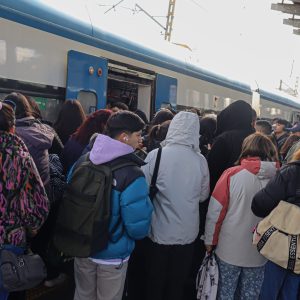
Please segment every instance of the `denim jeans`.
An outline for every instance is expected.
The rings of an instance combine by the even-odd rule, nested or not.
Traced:
[[[291,272],[277,265],[270,261],[268,261],[265,267],[265,271],[264,278],[260,295],[260,300],[275,300],[279,299],[284,300],[300,300],[300,275]]]
[[[24,249],[20,247],[18,247],[11,245],[2,245],[0,249],[0,252],[3,249],[11,251],[16,254],[22,254],[24,253]],[[7,300],[8,296],[9,296],[9,292],[4,289],[3,286],[1,275],[1,272],[0,274],[0,300]]]

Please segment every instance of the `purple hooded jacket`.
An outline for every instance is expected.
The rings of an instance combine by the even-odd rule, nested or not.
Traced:
[[[32,117],[25,117],[27,118],[18,119],[16,122],[16,134],[21,137],[28,149],[35,163],[45,187],[49,182],[50,178],[49,161],[49,156],[48,151],[52,144],[54,137],[54,130],[50,126],[43,124],[37,120]]]

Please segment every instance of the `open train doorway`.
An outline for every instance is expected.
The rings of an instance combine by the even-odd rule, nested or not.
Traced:
[[[138,109],[144,112],[149,121],[154,109],[153,99],[154,95],[153,89],[154,91],[155,74],[147,73],[143,70],[133,67],[125,65],[121,65],[113,62],[108,62],[107,100],[107,105],[112,107],[114,103],[119,102],[123,103],[127,105],[130,111],[135,111]]]

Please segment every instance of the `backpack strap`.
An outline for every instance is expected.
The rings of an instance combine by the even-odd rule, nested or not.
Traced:
[[[153,175],[151,181],[150,187],[154,187],[156,184],[159,168],[161,157],[162,149],[163,148],[159,147],[156,159]]]
[[[158,149],[156,158],[155,163],[153,174],[151,179],[150,190],[150,194],[153,194],[149,197],[152,198],[153,198],[157,192],[155,188],[156,187],[156,183],[159,167],[161,155],[162,149],[160,146]]]
[[[123,235],[125,231],[125,228],[123,224],[122,223],[122,219],[121,215],[120,215],[118,220],[111,230],[109,236],[109,238],[110,242],[114,243],[118,242]],[[112,173],[119,169],[130,166],[137,166],[137,164],[131,161],[111,161],[111,162],[104,164],[111,168]],[[118,238],[116,239],[112,239],[113,234],[114,234],[120,225],[122,226],[121,232]]]

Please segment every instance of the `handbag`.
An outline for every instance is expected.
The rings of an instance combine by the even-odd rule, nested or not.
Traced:
[[[300,274],[300,207],[294,204],[281,200],[277,207],[265,218],[258,224],[253,236],[253,244],[257,246],[258,251],[269,260],[282,267],[295,273]]]
[[[151,201],[153,201],[156,194],[157,194],[158,190],[157,186],[156,185],[157,178],[159,169],[160,161],[161,157],[162,149],[163,148],[159,147],[156,159],[153,175],[152,177],[150,186],[149,191],[149,197]]]
[[[8,250],[2,249],[0,252],[0,270],[3,288],[9,292],[25,290],[35,287],[39,284],[46,278],[47,274],[46,267],[43,261],[39,255],[35,254],[24,254],[18,255]]]
[[[215,300],[217,296],[218,284],[219,278],[219,274],[218,265],[215,256],[214,252],[210,252],[212,253],[206,253],[206,255],[202,263],[198,272],[196,280],[197,300]]]

